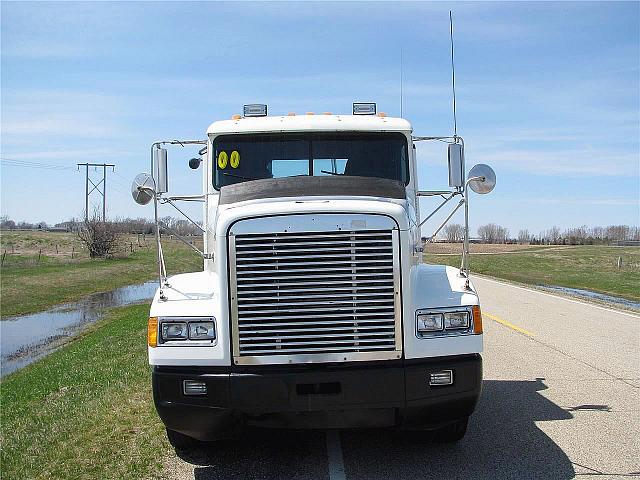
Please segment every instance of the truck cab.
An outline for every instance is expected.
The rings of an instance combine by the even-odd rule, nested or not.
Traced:
[[[446,201],[460,197],[456,210],[468,202],[467,188],[471,180],[477,187],[491,181],[485,174],[466,179],[460,137],[415,137],[410,122],[354,105],[353,115],[266,115],[266,107],[251,105],[244,115],[210,124],[205,141],[186,142],[201,145],[201,157],[189,163],[202,171],[203,194],[190,197],[168,197],[166,185],[166,142],[156,142],[152,148],[153,175],[137,178],[132,191],[140,204],[154,200],[157,218],[158,205],[185,200],[202,202],[202,245],[203,271],[170,276],[165,272],[158,226],[159,287],[149,311],[148,346],[155,406],[166,427],[169,439],[176,448],[189,448],[198,442],[222,439],[244,426],[284,428],[343,428],[388,427],[422,431],[443,442],[461,439],[480,394],[482,381],[482,320],[478,297],[464,264],[459,268],[424,263],[419,198],[423,195],[443,195]],[[415,141],[443,138],[456,147],[449,150],[450,178],[457,176],[450,191],[430,192],[418,189]]]

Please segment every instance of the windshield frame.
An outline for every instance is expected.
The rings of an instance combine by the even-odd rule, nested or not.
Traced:
[[[338,140],[342,138],[350,138],[357,139],[357,137],[368,138],[397,138],[402,140],[402,148],[404,152],[405,161],[404,170],[405,181],[383,177],[378,177],[372,176],[369,178],[378,178],[396,181],[408,186],[411,180],[411,162],[409,146],[407,137],[403,132],[385,131],[330,131],[318,132],[320,131],[306,132],[261,132],[239,133],[224,133],[211,138],[212,150],[210,171],[212,178],[212,185],[217,192],[224,186],[217,183],[217,143],[220,139],[225,140],[241,137],[262,136],[271,136],[293,141],[300,140],[308,142],[308,152],[309,172],[306,176],[321,176],[319,175],[312,175],[314,159],[313,156],[313,142],[320,140]],[[240,182],[236,182],[231,185],[253,180],[265,179],[263,177],[258,179],[250,179]],[[290,177],[273,177],[276,178],[292,178]]]

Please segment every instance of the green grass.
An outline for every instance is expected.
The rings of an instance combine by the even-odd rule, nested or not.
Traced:
[[[59,304],[77,300],[89,294],[113,289],[150,280],[157,276],[156,255],[155,245],[151,245],[124,256],[110,259],[90,259],[86,258],[74,259],[42,255],[38,263],[33,255],[15,255],[0,269],[0,287],[1,293],[0,306],[2,317],[38,312]],[[169,274],[202,270],[202,261],[191,249],[175,240],[163,241],[163,249]]]
[[[551,285],[584,289],[633,300],[640,301],[640,247],[575,246],[559,249],[538,250],[506,254],[484,255],[470,255],[470,270],[477,273],[531,285]],[[425,262],[460,266],[460,256],[452,256],[425,254]],[[618,256],[623,258],[623,267],[618,270],[617,265]]]
[[[151,397],[151,377],[146,354],[146,323],[148,304],[114,310],[103,320],[68,345],[45,358],[7,377],[0,384],[0,423],[1,467],[3,479],[111,479],[159,477],[162,461],[170,450],[164,435],[164,428],[154,409]]]

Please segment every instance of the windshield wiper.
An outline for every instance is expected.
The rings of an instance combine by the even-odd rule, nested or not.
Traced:
[[[341,175],[339,176],[345,175],[344,173],[340,173],[327,171],[325,170],[321,170],[321,174],[322,173],[333,175]]]
[[[249,177],[235,174],[226,172],[221,172],[223,175],[246,180],[257,180],[258,178]]]

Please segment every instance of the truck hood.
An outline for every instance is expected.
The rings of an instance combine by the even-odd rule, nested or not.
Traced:
[[[310,214],[326,214],[330,215],[343,214],[359,217],[363,215],[383,215],[391,218],[397,223],[399,230],[408,230],[415,220],[409,213],[408,203],[406,199],[397,199],[355,196],[301,196],[293,197],[250,200],[229,204],[217,205],[215,227],[215,237],[225,237],[231,225],[241,219],[275,216]]]
[[[293,177],[253,180],[225,186],[221,189],[215,212],[209,211],[210,217],[215,216],[215,236],[225,236],[230,226],[238,220],[249,218],[290,215],[311,214],[325,214],[382,215],[393,218],[401,230],[407,230],[415,221],[408,204],[405,186],[400,182],[388,179],[356,176],[302,176]],[[344,228],[354,228],[346,224]]]

